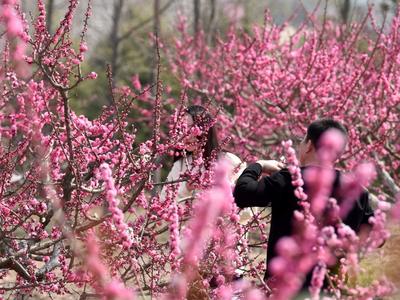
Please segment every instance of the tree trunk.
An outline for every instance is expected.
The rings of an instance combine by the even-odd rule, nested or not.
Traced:
[[[193,0],[193,6],[194,12],[193,10],[194,16],[194,24],[193,22],[194,28],[194,35],[196,36],[199,30],[200,14],[200,0]]]
[[[351,4],[350,0],[344,0],[340,9],[340,13],[343,23],[347,23],[349,18],[350,8],[351,8]]]
[[[152,93],[155,99],[157,97],[156,93],[157,93],[157,73],[159,61],[158,60],[158,52],[157,47],[158,47],[157,43],[161,33],[160,22],[160,0],[154,0],[154,21],[153,28],[155,40],[154,41],[153,57],[152,72],[152,77],[151,75],[152,83],[156,84],[152,89]],[[156,169],[153,174],[153,182],[160,182],[161,176],[161,169]],[[150,194],[153,196],[157,195],[159,191],[159,187],[155,186]]]
[[[113,8],[112,27],[110,35],[111,44],[112,48],[111,61],[111,68],[113,76],[113,83],[115,82],[117,77],[118,72],[118,68],[119,42],[120,44],[119,35],[119,27],[121,20],[123,4],[124,4],[124,0],[115,0]]]
[[[160,0],[155,0],[154,3],[154,33],[157,34],[155,33],[159,34],[160,28]]]
[[[214,42],[215,34],[216,13],[216,0],[210,0],[210,13],[207,28],[207,41],[209,45],[213,43]]]
[[[47,29],[49,33],[51,33],[52,27],[53,14],[54,8],[54,0],[48,0],[47,4],[46,13],[46,19]]]
[[[160,0],[154,0],[153,30],[154,37],[157,38],[160,36]],[[154,43],[153,54],[152,62],[151,79],[152,83],[156,83],[158,61],[157,52],[157,48],[156,39]],[[155,96],[155,89],[153,89],[153,93]]]

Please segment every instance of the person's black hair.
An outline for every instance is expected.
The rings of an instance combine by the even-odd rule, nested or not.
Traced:
[[[313,122],[308,126],[305,140],[307,141],[310,140],[315,148],[317,148],[319,140],[323,133],[330,129],[336,129],[343,133],[346,138],[347,136],[347,129],[339,122],[332,119],[326,118],[322,119],[320,119]]]
[[[210,113],[203,106],[197,105],[192,105],[187,108],[186,111],[193,119],[194,125],[199,126],[201,130],[206,130],[203,134],[198,137],[201,141],[206,141],[203,145],[203,158],[207,165],[213,155],[217,154],[219,150],[219,144],[216,129],[212,124],[213,119]],[[179,160],[183,155],[174,156],[174,161]]]

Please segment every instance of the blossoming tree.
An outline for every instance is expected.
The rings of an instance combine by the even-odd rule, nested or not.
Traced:
[[[53,35],[46,30],[46,11],[42,0],[37,1],[38,13],[29,25],[15,0],[2,0],[0,16],[5,46],[0,69],[0,292],[7,295],[60,294],[77,298],[102,297],[109,299],[130,299],[147,296],[174,299],[192,297],[195,293],[229,300],[237,288],[248,299],[271,297],[285,299],[294,295],[299,286],[272,292],[260,277],[265,267],[263,261],[254,258],[254,249],[265,246],[267,215],[258,212],[246,225],[240,225],[229,185],[226,180],[227,167],[222,163],[208,171],[188,171],[180,178],[197,187],[200,192],[182,205],[176,202],[177,182],[156,182],[153,173],[162,167],[166,157],[183,146],[186,135],[205,129],[186,126],[184,108],[189,102],[205,104],[215,116],[214,125],[219,127],[223,146],[247,160],[257,157],[287,155],[300,200],[307,202],[307,196],[303,194],[294,149],[289,141],[281,146],[281,141],[303,133],[308,122],[318,117],[333,116],[349,126],[350,145],[340,166],[349,171],[349,186],[357,189],[359,185],[352,175],[368,183],[373,168],[359,163],[367,159],[375,160],[380,180],[370,188],[379,204],[370,240],[358,247],[350,247],[357,238],[337,221],[338,236],[329,228],[315,227],[313,211],[306,208],[296,216],[305,228],[314,228],[312,236],[299,232],[306,242],[297,244],[292,241],[282,243],[283,264],[292,264],[299,256],[321,266],[316,273],[311,293],[317,298],[329,260],[325,258],[340,246],[350,254],[342,262],[344,273],[352,263],[356,267],[359,257],[377,246],[387,233],[383,227],[389,202],[393,202],[399,191],[399,99],[399,19],[394,17],[390,31],[377,28],[371,17],[374,40],[364,33],[364,24],[354,24],[349,30],[327,21],[321,24],[311,17],[289,40],[280,39],[286,26],[275,27],[267,15],[264,27],[256,27],[251,35],[232,30],[213,47],[208,46],[200,33],[194,37],[188,34],[183,23],[179,23],[180,36],[176,38],[175,47],[165,47],[172,69],[182,84],[182,98],[164,100],[162,82],[157,78],[154,95],[135,78],[131,86],[114,87],[110,67],[107,71],[112,105],[104,109],[99,117],[93,120],[75,114],[69,104],[71,94],[84,80],[96,80],[97,74],[81,70],[87,49],[85,38],[92,8],[89,2],[79,44],[75,45],[70,35],[77,0],[69,0],[69,7]],[[367,297],[392,291],[389,284],[378,284],[369,289],[350,288],[339,277],[334,294],[346,289],[352,297]],[[138,141],[132,110],[141,114],[151,127],[152,135],[145,141]],[[261,290],[254,289],[249,283],[230,284],[235,268],[243,268],[247,279],[258,281]],[[299,267],[280,277],[279,264],[274,264],[281,286],[301,274]],[[308,256],[305,250],[313,248],[320,239],[318,255]],[[327,199],[323,204],[337,211],[335,200]],[[160,186],[166,186],[166,198],[160,198]],[[193,163],[199,166],[203,163],[200,157]],[[216,288],[209,287],[216,280]]]

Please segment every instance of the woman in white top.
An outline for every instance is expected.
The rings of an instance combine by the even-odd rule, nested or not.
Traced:
[[[215,159],[225,159],[230,163],[232,172],[229,175],[230,182],[233,187],[237,179],[246,167],[246,163],[242,162],[237,156],[229,152],[221,151],[218,141],[216,129],[212,124],[212,117],[203,106],[192,105],[186,109],[187,136],[184,139],[184,149],[178,150],[174,158],[174,163],[167,177],[166,182],[161,192],[161,201],[165,202],[167,191],[167,185],[172,184],[177,185],[177,192],[175,196],[175,201],[182,204],[189,200],[193,199],[196,189],[187,182],[184,177],[185,172],[189,170],[199,175],[209,168]],[[254,214],[250,209],[245,209],[240,211],[240,224],[245,225]],[[244,270],[236,269],[235,276],[240,277]],[[202,157],[203,164],[194,164],[198,157]],[[197,127],[201,130],[191,130]]]

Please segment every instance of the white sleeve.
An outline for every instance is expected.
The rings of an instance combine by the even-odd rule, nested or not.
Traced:
[[[235,184],[238,178],[242,173],[246,167],[246,163],[241,161],[240,158],[235,155],[231,153],[227,152],[225,155],[225,159],[229,161],[233,168],[232,173],[229,177],[231,184]],[[243,209],[240,211],[240,218],[239,223],[243,225],[247,224],[247,223],[253,216],[253,212],[256,213],[258,212],[258,208],[254,207],[253,208],[249,208]]]
[[[168,182],[172,181],[180,179],[179,178],[181,173],[181,169],[182,159],[175,161],[165,181]],[[161,202],[164,202],[164,200],[166,196],[166,189],[168,185],[166,184],[164,185],[163,186],[160,195]]]
[[[230,174],[229,178],[231,183],[233,184],[237,182],[236,181],[246,167],[246,163],[241,161],[240,158],[233,154],[228,152],[226,152],[224,158],[231,164],[232,168],[232,174]]]

